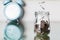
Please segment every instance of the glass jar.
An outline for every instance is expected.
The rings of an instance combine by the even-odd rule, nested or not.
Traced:
[[[34,28],[34,32],[35,32],[36,36],[35,36],[34,40],[41,40],[41,38],[44,38],[42,36],[46,37],[45,36],[48,36],[49,33],[50,31],[50,19],[49,19],[49,12],[48,11],[39,11],[39,12],[35,12],[35,18],[36,18],[36,22],[35,22],[35,28]],[[38,35],[38,36],[37,35]],[[44,35],[45,35],[45,36]]]

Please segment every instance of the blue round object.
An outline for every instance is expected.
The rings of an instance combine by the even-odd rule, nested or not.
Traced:
[[[23,25],[19,24],[21,25],[13,24],[8,24],[5,29],[4,34],[6,39],[14,40],[18,40],[22,38],[24,31]]]
[[[20,18],[22,18],[24,14],[23,11],[24,13],[23,9],[19,4],[14,2],[12,2],[8,3],[5,7],[4,12],[6,18],[10,20],[14,20]]]

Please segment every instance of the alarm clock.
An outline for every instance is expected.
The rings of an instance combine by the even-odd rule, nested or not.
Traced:
[[[24,11],[21,3],[20,5],[19,2],[18,2],[7,1],[3,4],[5,5],[4,12],[5,17],[10,20],[15,20],[19,18],[21,19],[22,18],[24,14]],[[23,3],[21,0],[20,2]]]
[[[14,22],[9,22],[11,23],[8,23],[4,31],[5,39],[8,40],[19,40],[23,38],[24,30],[24,26],[22,24],[18,24]]]

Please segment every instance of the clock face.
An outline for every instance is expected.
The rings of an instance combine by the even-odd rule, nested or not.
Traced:
[[[12,40],[17,40],[21,38],[22,36],[23,31],[21,30],[23,30],[20,25],[20,29],[18,26],[14,25],[8,25],[5,30],[5,35],[8,40],[8,38]]]
[[[21,6],[20,6],[16,3],[10,2],[12,3],[8,3],[5,7],[4,11],[6,18],[10,20],[14,20],[22,16],[23,15],[22,11],[23,11]]]

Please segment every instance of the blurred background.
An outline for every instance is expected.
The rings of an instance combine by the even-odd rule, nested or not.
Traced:
[[[43,7],[47,10],[45,11],[49,11],[50,15],[50,28],[51,26],[50,31],[50,35],[49,33],[50,40],[60,40],[60,1],[58,0],[43,0],[41,1],[45,1],[45,3],[41,5],[43,5]],[[26,0],[22,0],[24,1],[26,5],[24,7],[24,12],[25,10],[24,16],[22,20],[22,22],[26,30],[25,32],[26,36],[26,39],[24,40],[34,40],[34,27],[35,17],[34,13],[35,15],[35,11],[39,11],[40,9],[40,4],[41,0]],[[6,24],[10,21],[6,19],[4,15],[4,5],[3,4],[4,0],[0,0],[0,40],[3,40],[4,34],[3,35],[4,29],[6,25]],[[13,1],[14,1],[15,0],[13,0]]]

